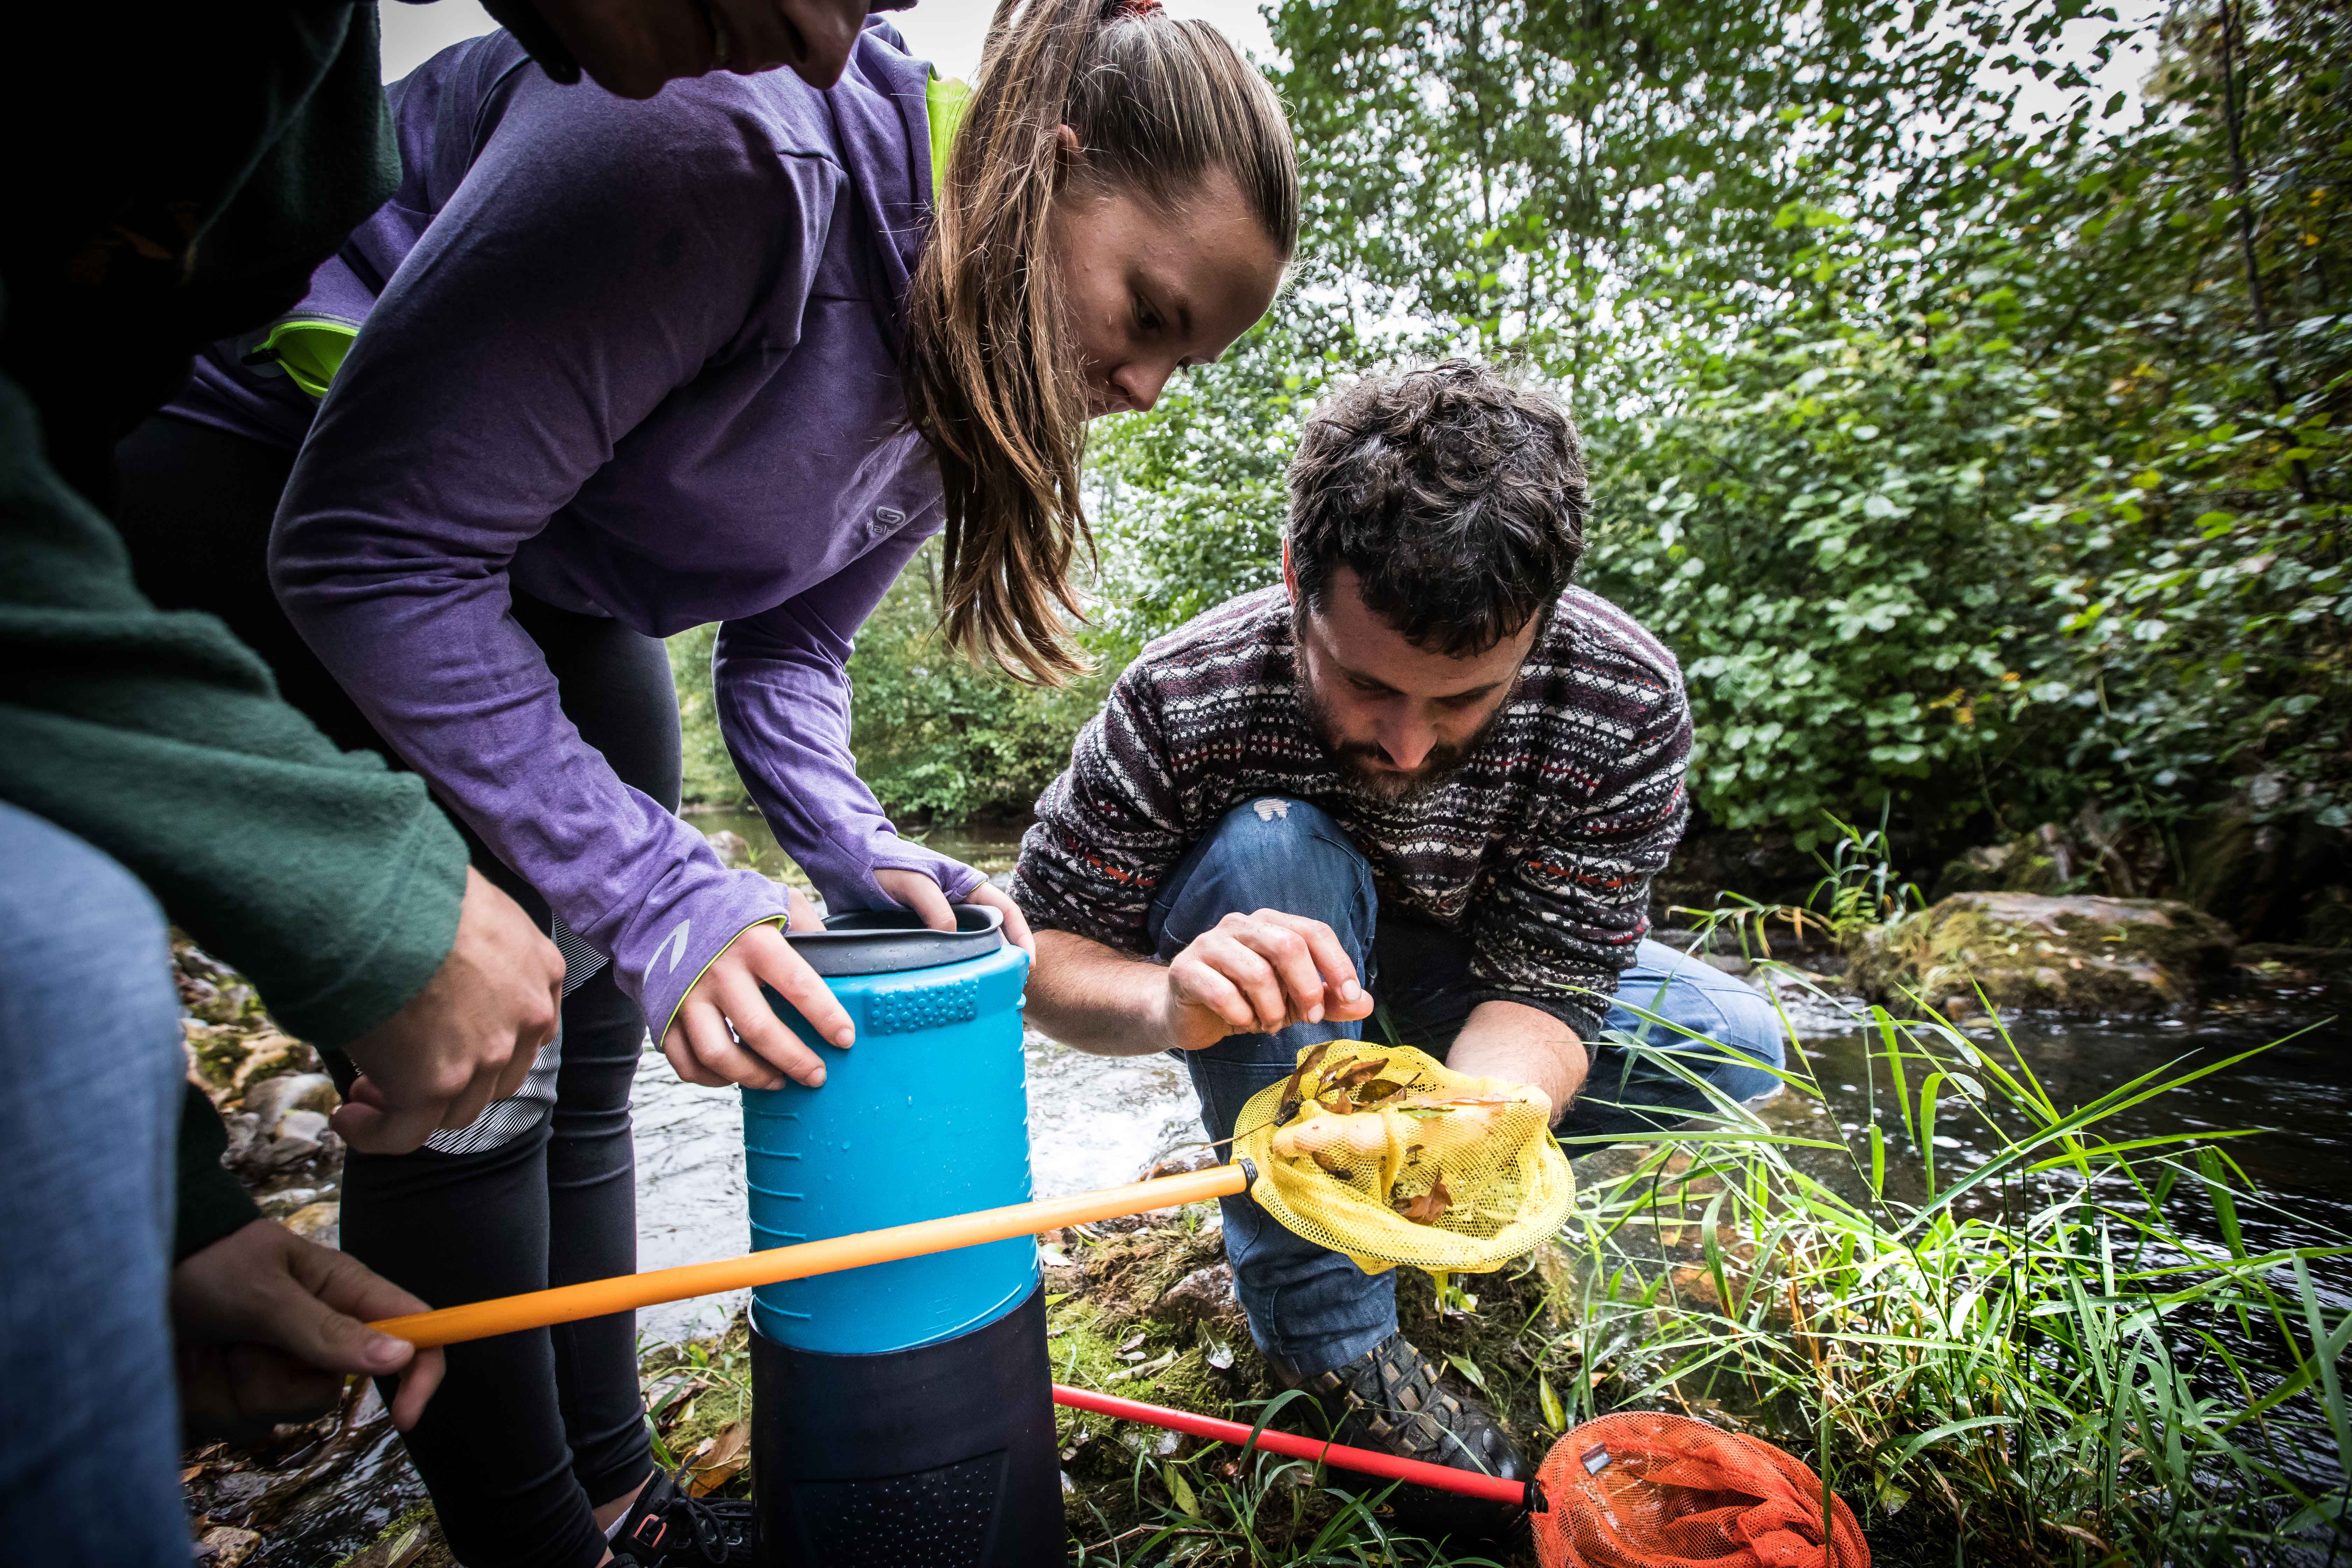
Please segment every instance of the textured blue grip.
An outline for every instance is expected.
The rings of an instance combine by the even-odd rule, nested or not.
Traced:
[[[769,992],[771,1005],[824,1060],[828,1076],[822,1087],[742,1091],[752,1247],[766,1248],[1026,1202],[1032,1196],[1020,1003],[1027,956],[1009,943],[983,958],[897,973],[831,977],[826,981],[857,1026],[857,1043],[846,1051],[818,1041],[794,1009]],[[1019,1305],[1039,1280],[1035,1244],[1024,1237],[760,1288],[755,1293],[753,1321],[761,1333],[795,1349],[839,1354],[875,1353],[931,1343],[986,1324]]]

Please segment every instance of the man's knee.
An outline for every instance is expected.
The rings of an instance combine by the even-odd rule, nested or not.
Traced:
[[[1230,912],[1267,909],[1323,921],[1368,942],[1378,901],[1369,863],[1335,820],[1316,805],[1289,797],[1268,795],[1245,800],[1227,812],[1180,867],[1166,900],[1164,921],[1167,932],[1188,940]]]
[[[1736,993],[1727,992],[1716,997],[1723,1019],[1716,1037],[1718,1042],[1768,1067],[1778,1068],[1785,1063],[1785,1031],[1780,1015],[1769,999],[1742,984]]]
[[[1313,804],[1280,796],[1262,796],[1233,807],[1212,830],[1207,861],[1213,858],[1221,884],[1238,894],[1255,893],[1255,899],[1237,899],[1235,909],[1276,908],[1291,913],[1313,914],[1314,909],[1291,906],[1301,901],[1328,905],[1371,888],[1369,863],[1333,818]]]
[[[1785,1030],[1770,1000],[1738,980],[1698,961],[1644,941],[1638,963],[1621,983],[1618,1000],[1650,1016],[1613,1017],[1612,1023],[1658,1047],[1684,1054],[1685,1063],[1732,1100],[1746,1100],[1771,1091],[1780,1082],[1771,1073],[1785,1063]]]

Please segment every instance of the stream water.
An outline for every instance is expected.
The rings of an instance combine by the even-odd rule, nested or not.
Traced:
[[[2243,1210],[2249,1248],[2338,1244],[2352,1237],[2352,1020],[2336,1020],[2116,1118],[2106,1128],[2118,1140],[2180,1131],[2258,1131],[2229,1143],[2231,1154],[2263,1189],[2265,1200]],[[1165,1058],[1101,1059],[1062,1048],[1032,1031],[1027,1037],[1030,1136],[1036,1194],[1048,1197],[1131,1179],[1173,1147],[1202,1138],[1186,1074]],[[637,1079],[640,1237],[645,1268],[737,1251],[746,1227],[735,1097],[681,1086],[659,1057],[648,1057]],[[2208,1023],[2019,1020],[2010,1037],[2053,1100],[2071,1108],[2174,1061],[2192,1066],[2264,1046],[2310,1021],[2311,1008],[2288,998],[2259,1022],[2219,1016]],[[1873,1039],[1853,1008],[1783,986],[1782,998],[1827,1098],[1818,1102],[1785,1094],[1764,1110],[1767,1122],[1794,1134],[1833,1137],[1858,1132],[1873,1114],[1893,1127],[1883,1070],[1874,1097],[1867,1063]],[[942,828],[924,842],[1004,881],[1019,847],[1011,833]],[[1940,1166],[1958,1174],[1990,1155],[1990,1131],[1948,1101],[1936,1141]],[[789,864],[757,812],[698,813],[697,826],[741,834],[760,868],[779,873]],[[1850,1160],[1830,1151],[1795,1150],[1791,1157],[1812,1175],[1858,1195],[1860,1179]],[[720,1320],[715,1307],[646,1313],[646,1331],[668,1336]],[[2317,1269],[2325,1300],[2335,1310],[2352,1306],[2352,1268]],[[1980,1048],[1994,1048],[1996,1034],[1981,1025],[1969,1031]]]
[[[2298,1037],[2120,1117],[2109,1129],[2118,1138],[2179,1131],[2262,1130],[2229,1147],[2264,1191],[2265,1200],[2242,1210],[2250,1248],[2339,1244],[2352,1230],[2352,1035],[2336,1026]],[[1202,1138],[1186,1074],[1167,1058],[1098,1058],[1065,1049],[1032,1031],[1025,1039],[1034,1190],[1045,1197],[1133,1180],[1160,1157]],[[647,1052],[635,1080],[639,1267],[652,1268],[737,1254],[749,1244],[738,1096],[681,1084],[658,1053]],[[2060,1104],[2081,1103],[2131,1078],[2182,1058],[2214,1059],[2273,1037],[2237,1023],[2203,1026],[2073,1023],[2029,1025],[2014,1034],[2020,1053]],[[386,1431],[372,1432],[346,1478],[280,1521],[257,1564],[330,1563],[363,1542],[416,1490]],[[1874,1114],[1893,1126],[1891,1110],[1870,1090],[1869,1038],[1846,1009],[1810,1001],[1791,1011],[1827,1099],[1819,1102],[1785,1094],[1764,1111],[1769,1122],[1796,1135],[1853,1134]],[[640,1314],[640,1335],[648,1342],[710,1332],[723,1325],[741,1297],[687,1302]],[[1002,879],[1018,847],[1007,836],[933,834],[930,844]],[[1964,1169],[1988,1153],[1987,1134],[1948,1111],[1934,1142],[1946,1169]],[[732,828],[753,845],[754,863],[774,875],[786,866],[755,813],[698,815],[702,829]],[[1861,1180],[1850,1163],[1829,1152],[1798,1151],[1814,1175],[1851,1192]],[[2315,1270],[2331,1312],[2352,1307],[2352,1271],[2338,1262]]]

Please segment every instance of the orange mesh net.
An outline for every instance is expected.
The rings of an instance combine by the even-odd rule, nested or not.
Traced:
[[[1297,1234],[1346,1254],[1369,1273],[1404,1263],[1433,1270],[1486,1272],[1528,1252],[1561,1228],[1573,1200],[1574,1185],[1567,1161],[1550,1131],[1550,1105],[1539,1089],[1454,1072],[1416,1049],[1337,1039],[1302,1051],[1293,1076],[1254,1095],[1237,1117],[1234,1150],[1256,1168],[1251,1195],[1273,1217]]]
[[[1622,1412],[1580,1425],[1557,1443],[1538,1474],[1547,1508],[1531,1518],[1543,1568],[1865,1568],[1871,1552],[1845,1501],[1830,1493],[1824,1533],[1824,1488],[1810,1467],[1769,1444],[1685,1416]]]

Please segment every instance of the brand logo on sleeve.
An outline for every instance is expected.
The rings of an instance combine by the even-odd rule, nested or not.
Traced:
[[[668,949],[670,954],[666,973],[674,972],[685,954],[691,927],[690,919],[681,921],[656,948],[653,959],[658,960],[664,949]]]

